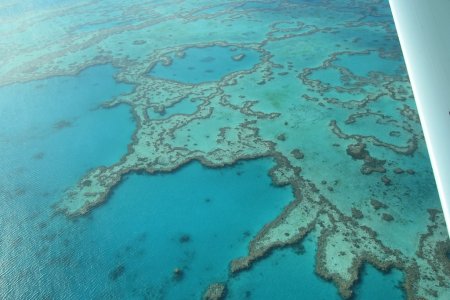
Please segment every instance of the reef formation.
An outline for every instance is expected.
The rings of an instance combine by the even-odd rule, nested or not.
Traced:
[[[125,104],[132,110],[136,128],[127,151],[117,163],[109,166],[96,166],[68,190],[55,209],[71,218],[82,216],[104,203],[126,174],[137,172],[152,174],[174,171],[193,160],[200,161],[205,167],[218,168],[243,160],[273,157],[277,163],[269,172],[274,185],[292,187],[293,199],[275,220],[270,220],[251,241],[247,255],[230,261],[229,276],[237,276],[278,248],[291,246],[299,242],[314,230],[317,234],[316,274],[335,284],[343,298],[351,298],[363,264],[371,264],[382,271],[398,268],[405,276],[403,286],[408,299],[450,298],[449,240],[435,189],[419,120],[387,1],[276,1],[274,6],[268,6],[272,1],[181,1],[173,1],[170,10],[163,4],[149,2],[104,4],[83,2],[35,13],[9,34],[18,41],[25,36],[32,25],[44,28],[59,19],[67,20],[64,31],[49,35],[34,47],[17,46],[21,60],[13,60],[7,52],[0,70],[0,85],[35,80],[57,75],[75,74],[92,65],[110,63],[120,69],[115,80],[135,86],[132,92],[104,102],[100,108],[106,109]],[[223,54],[208,50],[231,48],[227,64],[236,64],[226,72],[219,69],[204,69],[203,81],[192,83],[188,76],[195,66],[177,67],[190,59],[189,51],[208,51],[202,59],[205,64],[224,59]],[[162,114],[182,101],[191,101],[197,105],[194,112],[173,114],[163,118],[151,118],[149,111]],[[207,288],[203,299],[223,299],[227,290],[226,279]],[[157,68],[180,74],[170,79],[158,75]],[[115,25],[114,10],[121,11],[124,22]],[[110,276],[113,280],[125,272],[123,267],[112,271]],[[7,19],[0,22],[5,29],[16,21]],[[91,11],[89,22],[76,17]],[[66,128],[71,123],[62,121],[54,127]],[[101,23],[112,23],[103,29],[94,29]]]

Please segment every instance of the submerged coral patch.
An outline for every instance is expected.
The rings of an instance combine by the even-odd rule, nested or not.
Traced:
[[[225,76],[234,72],[251,69],[259,60],[260,53],[252,49],[237,47],[212,45],[214,46],[196,47],[190,47],[182,50],[183,55],[178,55],[169,53],[162,57],[160,61],[155,64],[150,71],[149,75],[159,78],[192,84],[197,84],[205,82],[217,81]]]

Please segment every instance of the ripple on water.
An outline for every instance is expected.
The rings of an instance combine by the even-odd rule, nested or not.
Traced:
[[[84,268],[74,271],[74,265],[78,264],[80,245],[85,244],[84,254],[95,253],[86,241],[80,222],[73,223],[60,216],[55,216],[51,206],[58,200],[66,187],[75,183],[88,169],[101,165],[114,163],[125,153],[135,127],[129,108],[125,105],[109,109],[96,109],[103,100],[131,91],[132,86],[118,83],[113,79],[118,70],[109,65],[89,67],[75,76],[58,76],[40,80],[0,87],[0,110],[2,114],[0,121],[0,152],[2,156],[0,160],[0,250],[0,263],[8,276],[2,279],[3,296],[10,299],[53,298],[63,295],[67,299],[75,299],[86,298],[83,280],[91,257],[83,264]]]

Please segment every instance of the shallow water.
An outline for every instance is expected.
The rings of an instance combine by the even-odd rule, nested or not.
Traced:
[[[346,55],[336,60],[335,65],[345,67],[349,69],[354,74],[358,76],[367,77],[369,74],[369,72],[380,72],[391,75],[402,74],[400,69],[403,65],[403,61],[381,58],[376,52],[372,52],[367,54]]]
[[[198,48],[192,47],[182,51],[182,54],[169,56],[171,61],[167,66],[162,63],[158,63],[151,69],[149,75],[165,79],[194,84],[218,80],[227,75],[233,72],[251,69],[259,61],[259,53],[250,49],[245,49],[233,47],[215,46],[206,46],[208,47]]]
[[[158,120],[163,119],[169,118],[174,115],[181,114],[188,114],[188,115],[193,113],[196,111],[199,104],[199,101],[194,99],[181,99],[180,101],[169,107],[164,109],[164,111],[159,112],[155,112],[154,108],[152,108],[148,109],[147,113],[149,118]]]

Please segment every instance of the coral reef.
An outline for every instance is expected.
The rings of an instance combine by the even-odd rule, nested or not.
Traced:
[[[181,269],[177,267],[173,270],[172,274],[173,272],[173,279],[177,281],[179,281],[183,278],[184,274],[184,271]]]
[[[316,274],[335,284],[343,298],[351,298],[363,264],[368,263],[383,271],[395,268],[405,273],[403,288],[408,299],[450,298],[449,243],[441,211],[435,209],[440,204],[430,191],[434,189],[419,119],[388,6],[384,1],[361,1],[282,1],[274,4],[269,1],[254,1],[247,7],[245,2],[199,1],[194,5],[186,1],[176,1],[166,12],[164,3],[137,3],[133,11],[125,1],[106,8],[95,2],[39,14],[31,21],[20,20],[2,43],[4,50],[14,45],[21,54],[20,60],[15,60],[13,51],[4,53],[0,74],[0,86],[62,75],[75,75],[89,66],[110,63],[119,70],[115,80],[134,86],[131,92],[106,101],[97,109],[109,109],[126,104],[132,112],[136,127],[126,152],[115,164],[94,167],[69,188],[54,209],[73,219],[87,214],[106,201],[127,174],[139,172],[154,174],[173,172],[194,160],[207,167],[216,168],[235,165],[238,161],[272,157],[276,164],[268,171],[274,185],[291,187],[293,199],[274,220],[269,220],[248,245],[248,253],[229,262],[229,276],[238,276],[278,247],[297,247],[310,232],[317,232]],[[157,72],[170,70],[181,61],[187,61],[192,50],[206,54],[198,60],[206,66],[222,59],[214,50],[225,48],[234,53],[226,57],[237,67],[228,71],[206,68],[199,81],[161,76]],[[100,6],[100,17],[118,18],[112,12],[124,10],[133,17],[133,24],[126,23],[99,30],[78,31],[83,26],[89,28],[102,22],[77,20],[84,7]],[[50,33],[37,45],[29,47],[19,41],[27,40],[27,29],[35,23],[53,25],[55,18],[70,16],[75,25]],[[203,299],[223,299],[228,291],[225,283],[213,283],[204,292]],[[183,101],[195,101],[194,111],[170,114],[169,110]],[[114,281],[124,275],[125,267],[120,265],[110,272],[109,278]],[[71,120],[54,123],[52,131],[73,125]],[[174,279],[182,279],[183,268],[175,268],[172,275]],[[179,243],[190,243],[191,237],[185,234],[177,237]],[[402,229],[402,238],[393,237],[392,232]],[[15,194],[22,195],[27,191],[18,187]],[[422,213],[428,209],[430,217],[426,221]],[[198,66],[186,67],[187,74]],[[42,159],[44,155],[36,154],[33,159]],[[165,116],[156,119],[151,112]],[[253,56],[256,62],[247,63]]]
[[[388,208],[388,206],[380,201],[376,199],[371,199],[370,202],[371,206],[376,210],[383,208]]]
[[[361,174],[368,175],[374,172],[385,173],[386,169],[383,167],[387,160],[379,160],[371,157],[369,153],[366,149],[366,144],[362,143],[355,144],[350,144],[347,148],[347,154],[353,158],[359,160],[365,161],[361,168]]]
[[[210,285],[209,285],[205,292],[204,291],[203,298],[201,299],[208,300],[220,300],[225,299],[227,291],[226,285],[222,283],[214,283]]]

